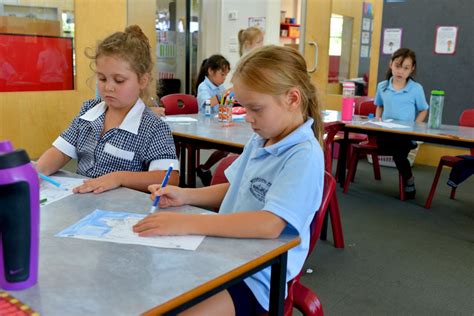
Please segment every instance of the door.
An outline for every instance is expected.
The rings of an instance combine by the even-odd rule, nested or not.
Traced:
[[[357,87],[356,94],[374,96],[377,82],[377,73],[380,38],[380,32],[382,12],[382,0],[305,0],[302,6],[302,12],[304,28],[301,35],[301,49],[304,54],[312,80],[317,88],[323,108],[341,110],[342,86],[343,81],[354,81]]]

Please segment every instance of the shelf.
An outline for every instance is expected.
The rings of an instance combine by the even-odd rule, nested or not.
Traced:
[[[289,38],[294,39],[299,38],[300,32],[299,30],[300,26],[299,24],[295,24],[281,23],[280,26],[280,37],[285,38]]]

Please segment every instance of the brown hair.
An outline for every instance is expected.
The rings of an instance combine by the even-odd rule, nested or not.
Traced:
[[[320,107],[317,95],[316,87],[312,84],[311,79],[307,71],[306,62],[300,53],[293,48],[270,45],[253,51],[242,59],[239,63],[232,79],[237,79],[242,81],[245,86],[250,87],[255,92],[278,96],[284,94],[290,89],[295,87],[299,89],[301,94],[301,109],[305,122],[309,116],[314,119],[313,130],[318,141],[322,144],[323,125],[320,111]]]
[[[263,38],[263,33],[260,28],[254,27],[250,27],[246,29],[241,29],[238,34],[239,46],[239,53],[241,57],[243,54],[244,46],[246,46],[246,44],[253,44],[261,35]]]
[[[415,52],[407,48],[400,48],[393,53],[390,60],[390,63],[392,63],[399,58],[402,65],[404,61],[409,58],[413,61],[412,62],[414,69],[413,71],[408,78],[414,80],[414,77],[416,73],[416,56]],[[393,75],[392,72],[391,67],[389,67],[386,74],[386,78],[387,82]],[[385,88],[386,90],[388,87],[388,82]]]
[[[104,56],[114,56],[126,60],[132,69],[140,79],[145,74],[150,74],[150,79],[148,82],[148,87],[141,91],[140,96],[145,103],[149,102],[150,96],[148,89],[153,78],[152,74],[153,64],[149,40],[138,25],[131,25],[126,28],[124,32],[117,32],[110,35],[98,43],[94,53],[90,54],[87,49],[85,53],[88,58],[92,59],[91,69],[99,57]]]

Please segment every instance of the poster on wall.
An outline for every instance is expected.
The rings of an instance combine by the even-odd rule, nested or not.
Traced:
[[[402,36],[402,28],[385,28],[384,30],[383,37],[383,41],[382,46],[383,44],[382,52],[383,54],[390,55],[398,49],[401,48]]]
[[[264,17],[249,17],[248,22],[248,26],[251,27],[256,27],[262,30],[262,32],[265,32],[265,26],[266,18]]]
[[[361,45],[360,53],[360,57],[363,58],[368,58],[369,56],[369,46],[365,45]]]
[[[458,27],[454,26],[439,26],[436,28],[435,47],[435,54],[454,54],[456,50],[457,35]]]

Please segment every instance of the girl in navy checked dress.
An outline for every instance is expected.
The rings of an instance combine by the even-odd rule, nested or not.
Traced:
[[[53,174],[72,159],[78,159],[77,174],[92,178],[74,189],[75,194],[89,192],[100,193],[120,186],[145,191],[150,184],[161,182],[169,166],[173,163],[175,170],[179,165],[170,128],[142,101],[147,95],[147,88],[152,78],[153,63],[148,39],[137,25],[126,27],[125,32],[116,32],[100,42],[92,56],[87,56],[93,60],[98,81],[99,98],[85,102],[80,111],[71,124],[54,142],[52,147],[41,156],[36,165],[37,171],[48,175]],[[178,185],[178,171],[173,171],[168,182]]]

